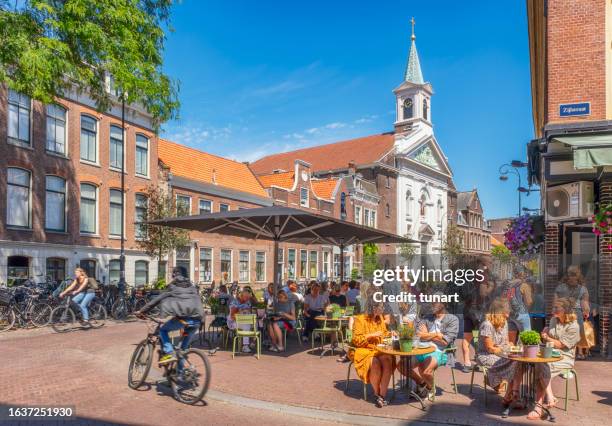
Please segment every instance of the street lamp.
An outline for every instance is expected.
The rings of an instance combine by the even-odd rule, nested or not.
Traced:
[[[121,203],[120,250],[120,276],[118,284],[118,288],[121,292],[125,291],[126,286],[125,273],[125,231],[124,227],[125,213],[125,159],[126,152],[125,145],[125,94],[122,90],[121,95],[121,130],[122,128],[121,137],[122,146],[121,167],[121,196],[122,194]]]
[[[529,193],[529,189],[522,187],[521,175],[519,169],[526,166],[527,164],[518,160],[514,160],[509,164],[504,164],[500,166],[498,170],[500,174],[499,179],[502,181],[508,181],[508,174],[513,174],[517,176],[518,180],[518,185],[517,189],[518,195],[518,216],[521,216],[522,206],[521,193]]]

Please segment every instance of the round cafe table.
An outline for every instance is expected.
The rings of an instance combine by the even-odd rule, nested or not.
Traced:
[[[321,322],[325,321],[334,323],[338,322],[340,327],[342,321],[348,321],[350,317],[346,316],[343,316],[335,318],[328,317],[324,315],[315,316],[315,320]],[[321,352],[320,357],[323,357],[327,353],[331,351],[332,355],[334,354],[334,350],[338,348],[338,342],[334,342],[332,341],[326,349],[322,344],[321,348]],[[340,332],[341,336],[342,338],[342,332]]]
[[[412,357],[419,355],[423,355],[431,353],[435,351],[434,346],[420,347],[415,348],[408,352],[393,349],[393,347],[384,345],[386,346],[377,346],[378,352],[385,354],[399,357],[401,362],[405,363],[405,370],[407,377],[400,373],[400,389],[408,389],[408,395],[416,399],[421,404],[421,408],[424,412],[426,408],[424,403],[420,396],[410,387],[410,378],[409,373],[412,369]]]
[[[532,405],[536,406],[536,396],[537,386],[535,370],[536,370],[536,364],[546,364],[562,360],[561,359],[561,355],[544,358],[539,355],[534,358],[525,357],[521,354],[511,354],[501,354],[500,357],[521,363],[523,367],[522,371],[523,377],[520,391],[521,397],[525,399],[529,408]],[[540,406],[545,412],[548,415],[549,421],[554,422],[555,418],[551,411],[550,411],[544,406]],[[502,412],[502,418],[508,417],[512,408],[512,403]]]

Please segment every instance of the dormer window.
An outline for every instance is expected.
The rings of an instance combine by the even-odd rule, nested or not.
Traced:
[[[428,111],[429,107],[428,106],[428,102],[427,98],[424,98],[423,101],[423,118],[424,120],[428,120]]]
[[[413,102],[412,98],[405,98],[403,102],[403,119],[406,120],[412,118],[413,118]]]

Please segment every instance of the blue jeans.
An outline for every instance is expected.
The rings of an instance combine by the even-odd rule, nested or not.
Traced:
[[[73,297],[72,301],[77,304],[81,310],[84,321],[89,321],[89,316],[88,307],[91,302],[95,297],[95,293],[86,293],[82,292]]]
[[[531,330],[531,324],[530,317],[528,313],[524,314],[519,314],[516,319],[516,320],[521,326],[522,330],[519,331],[526,331]]]
[[[160,329],[160,337],[162,344],[162,349],[165,354],[170,354],[175,351],[168,333],[172,331],[183,329],[182,340],[180,345],[181,349],[185,350],[189,348],[192,335],[200,328],[200,321],[196,319],[186,318],[183,319],[179,318],[173,318],[166,322]]]

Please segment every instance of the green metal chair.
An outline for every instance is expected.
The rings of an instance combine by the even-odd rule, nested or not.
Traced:
[[[251,338],[255,338],[257,347],[256,355],[258,360],[260,358],[261,348],[261,344],[260,333],[257,327],[257,316],[254,314],[236,314],[235,319],[237,328],[234,330],[234,334],[232,349],[232,358],[235,358],[236,344],[237,340],[246,337]],[[239,327],[242,325],[247,325],[252,328],[249,330],[244,330]]]
[[[350,381],[350,377],[353,364],[353,361],[351,360],[348,365],[347,378],[345,384],[345,395],[348,391],[348,389]],[[363,399],[367,401],[367,384],[361,380],[362,379],[358,377],[361,382],[362,382],[363,388]],[[356,349],[350,346],[349,346],[348,350],[353,350]]]
[[[330,336],[335,335],[337,342],[342,343],[342,332],[340,326],[340,321],[333,321],[337,323],[336,327],[328,327],[327,325],[328,319],[323,320],[323,326],[318,328],[314,329],[311,334],[311,339],[312,349],[315,350],[315,339],[318,335],[321,343],[320,350],[321,348],[321,355],[323,354],[326,336]],[[332,345],[331,351],[334,356],[334,348]]]
[[[486,407],[488,402],[487,393],[487,374],[488,372],[487,367],[474,365],[472,369],[471,376],[469,393],[472,394],[473,388],[474,376],[478,366],[483,373],[483,384],[485,405]],[[472,335],[473,337],[472,342],[476,350],[477,350],[479,339],[479,330],[472,330]]]
[[[565,412],[568,410],[569,388],[570,374],[573,374],[573,378],[575,381],[576,401],[579,401],[579,392],[578,375],[575,369],[569,368],[570,369],[565,369],[565,373],[561,376],[565,381],[565,385],[564,408]]]
[[[449,365],[451,371],[453,390],[454,390],[454,394],[458,394],[454,370],[455,370],[453,365]],[[448,355],[446,356],[450,355],[455,359],[456,352],[457,348],[454,346],[449,346],[443,351]],[[435,401],[436,395],[436,375],[434,369],[433,382],[433,397],[431,398],[432,402]]]
[[[344,316],[349,317],[354,315],[355,310],[355,306],[347,306],[345,309]]]

